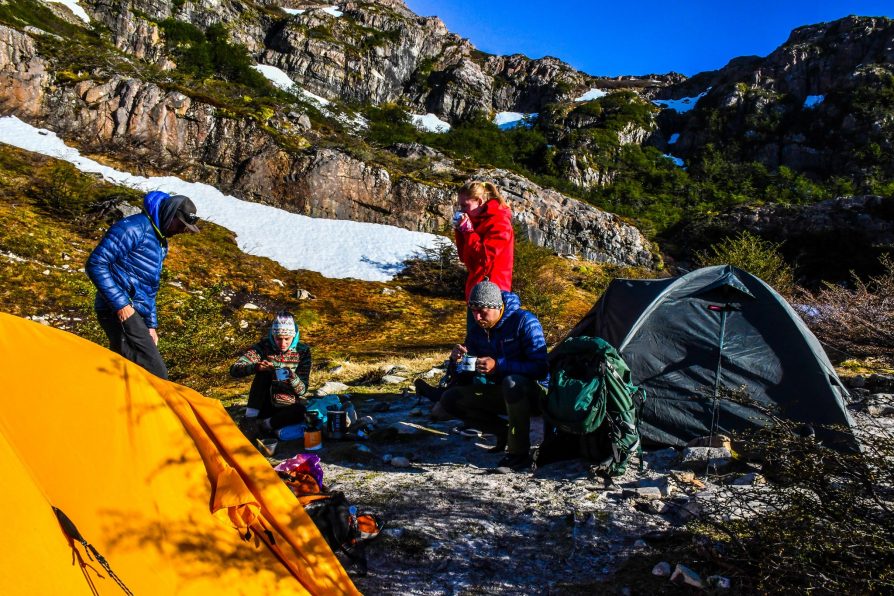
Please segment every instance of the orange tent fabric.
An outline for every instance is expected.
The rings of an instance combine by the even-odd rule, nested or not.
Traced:
[[[4,476],[0,491],[5,549],[0,560],[0,585],[5,594],[124,594],[123,590],[81,544],[68,540],[51,508],[56,506],[70,518],[82,535],[106,560],[123,585],[136,594],[356,594],[356,588],[307,515],[267,462],[244,438],[220,404],[189,389],[158,378],[108,350],[71,334],[0,312],[0,470]]]

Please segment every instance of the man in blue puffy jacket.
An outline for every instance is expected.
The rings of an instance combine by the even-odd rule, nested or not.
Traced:
[[[156,297],[159,288],[162,266],[168,250],[167,238],[183,232],[198,232],[196,208],[190,199],[181,195],[172,195],[159,191],[151,191],[144,197],[143,212],[122,219],[113,224],[87,260],[86,271],[97,290],[94,306],[99,323],[108,337],[111,349],[160,377],[167,379],[167,369],[158,349]]]
[[[497,436],[497,445],[490,450],[497,452],[508,451],[497,466],[519,470],[530,466],[530,415],[539,411],[539,399],[544,395],[548,374],[547,349],[541,324],[534,314],[521,308],[518,296],[510,292],[504,292],[494,283],[484,279],[472,289],[468,304],[476,326],[468,329],[465,342],[454,347],[450,357],[457,369],[457,383],[442,395],[438,405],[446,412],[461,419],[468,425]],[[500,416],[508,414],[508,425]]]

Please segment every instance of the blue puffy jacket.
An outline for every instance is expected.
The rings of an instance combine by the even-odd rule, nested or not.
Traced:
[[[487,381],[497,383],[508,375],[519,374],[534,380],[545,381],[548,376],[547,347],[541,324],[534,314],[520,308],[520,300],[516,294],[504,291],[502,294],[505,307],[503,316],[492,329],[486,330],[476,325],[468,330],[465,345],[471,355],[493,357],[496,362],[496,369],[486,377]]]
[[[168,250],[167,241],[160,230],[159,213],[160,205],[171,196],[161,191],[152,191],[144,197],[144,212],[124,218],[113,224],[91,254],[86,263],[86,272],[98,291],[94,305],[97,312],[115,312],[129,304],[140,314],[149,328],[157,328],[156,297],[159,288],[162,266]]]

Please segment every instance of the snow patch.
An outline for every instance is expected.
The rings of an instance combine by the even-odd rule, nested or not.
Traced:
[[[806,110],[814,107],[820,104],[824,101],[825,97],[824,95],[808,95],[804,101],[803,106]]]
[[[680,113],[684,113],[693,109],[701,98],[705,96],[710,89],[709,89],[700,93],[694,97],[685,97],[677,99],[657,100],[652,100],[652,103],[664,109],[670,109]]]
[[[492,121],[502,130],[507,130],[519,126],[531,126],[530,121],[536,118],[539,114],[535,113],[503,112],[498,112]]]
[[[321,9],[325,12],[335,17],[339,17],[343,16],[343,12],[339,10],[337,6],[331,6]]]
[[[292,213],[268,206],[241,200],[223,193],[208,184],[187,182],[172,176],[147,178],[116,170],[84,157],[76,149],[68,147],[53,132],[35,128],[14,117],[0,118],[0,142],[69,162],[83,172],[98,173],[111,182],[146,192],[156,190],[189,196],[196,205],[201,218],[218,224],[236,233],[238,246],[246,253],[271,258],[287,268],[311,270],[331,278],[352,278],[371,281],[387,281],[401,270],[403,261],[417,253],[422,248],[434,248],[440,240],[440,236],[384,225],[341,220],[318,219]]]
[[[53,2],[62,4],[70,9],[73,14],[82,20],[86,23],[90,24],[90,19],[88,15],[84,9],[78,4],[76,0],[48,0],[49,2]]]
[[[678,133],[673,133],[670,137],[668,141],[668,144],[674,144],[679,140],[680,134]]]
[[[412,123],[418,128],[428,132],[441,133],[445,133],[449,131],[452,126],[447,122],[442,120],[432,113],[428,113],[424,115],[411,115]]]
[[[680,167],[684,167],[684,160],[670,154],[663,154],[663,157],[672,161],[676,166]]]
[[[263,75],[271,84],[280,89],[289,92],[296,92],[300,90],[293,80],[283,71],[277,67],[269,65],[257,64],[251,67]]]
[[[581,102],[588,101],[600,98],[606,96],[607,92],[597,88],[592,88],[580,96],[574,99],[575,102]]]
[[[280,7],[281,9],[282,10],[288,14],[293,15],[298,15],[302,14],[307,10],[305,9],[296,9],[292,8]]]
[[[307,101],[313,104],[323,113],[354,129],[364,129],[368,127],[368,122],[363,116],[356,114],[347,114],[343,112],[336,112],[328,108],[331,102],[327,99],[301,88],[283,71],[276,66],[258,64],[251,66],[264,76],[276,87],[287,92],[300,96]]]

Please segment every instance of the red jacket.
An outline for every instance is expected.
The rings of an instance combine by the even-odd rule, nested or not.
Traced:
[[[511,291],[511,287],[514,257],[514,233],[510,208],[501,206],[500,201],[491,199],[475,212],[468,214],[474,230],[470,232],[454,231],[459,258],[469,270],[465,290],[465,296],[467,301],[473,287],[486,277],[504,291]]]

